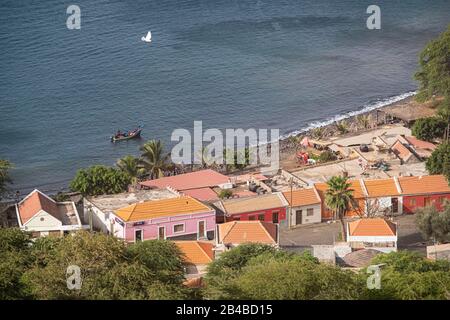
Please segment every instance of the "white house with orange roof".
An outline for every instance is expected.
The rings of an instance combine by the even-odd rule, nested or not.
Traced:
[[[397,224],[391,221],[381,218],[366,218],[353,221],[347,223],[347,241],[353,249],[372,249],[388,253],[388,252],[397,251]]]
[[[209,263],[211,263],[214,259],[214,245],[212,242],[204,241],[175,241],[175,243],[180,250],[183,256],[183,260],[185,269],[186,278],[190,278],[202,276],[206,273],[206,269]]]
[[[393,178],[383,179],[365,180],[361,179],[360,182],[364,194],[366,198],[364,210],[363,214],[370,217],[376,215],[398,215],[403,213],[403,205],[402,191],[399,183],[397,177],[391,177]]]
[[[16,212],[19,226],[22,230],[32,232],[34,237],[47,236],[58,236],[88,227],[89,226],[83,226],[81,220],[74,202],[69,201],[65,202],[57,202],[40,191],[35,189],[16,205]]]
[[[321,222],[322,218],[321,213],[321,200],[319,194],[315,188],[306,188],[285,192],[283,192],[283,195],[288,203],[289,203],[289,207],[287,211],[288,221],[289,227],[305,224],[317,223]]]

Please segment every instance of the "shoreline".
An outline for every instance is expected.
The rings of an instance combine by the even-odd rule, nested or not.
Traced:
[[[348,112],[344,114],[337,115],[330,119],[315,123],[308,124],[308,127],[303,130],[298,130],[280,137],[279,141],[280,145],[280,161],[288,156],[286,155],[292,156],[292,151],[296,151],[296,148],[290,140],[294,138],[299,139],[306,137],[313,138],[315,129],[323,130],[323,136],[320,140],[326,140],[332,137],[348,135],[353,135],[367,131],[373,130],[377,128],[373,123],[376,118],[376,112],[385,110],[396,107],[400,105],[408,104],[407,108],[414,107],[409,103],[413,101],[417,91],[411,91],[406,93],[395,96],[378,101],[361,109],[362,110]],[[371,116],[372,118],[372,125],[365,129],[358,128],[358,116]],[[340,122],[345,120],[350,130],[344,134],[337,132],[335,124]]]
[[[304,129],[295,130],[288,134],[280,136],[279,141],[279,150],[280,154],[279,159],[282,161],[292,156],[293,152],[296,152],[299,143],[292,143],[293,137],[300,139],[306,136],[312,138],[314,130],[321,128],[324,132],[322,140],[326,140],[334,136],[339,135],[336,131],[336,122],[345,121],[348,125],[350,130],[346,135],[356,134],[367,130],[375,129],[376,127],[361,129],[357,128],[357,117],[363,115],[367,116],[371,114],[374,120],[377,110],[383,110],[394,107],[398,105],[414,99],[416,91],[410,91],[405,93],[383,99],[363,106],[360,110],[352,111],[342,114],[338,114],[330,118],[320,121],[307,124]],[[69,192],[68,184],[61,181],[55,181],[45,184],[11,190],[11,194],[18,190],[22,193],[25,193],[39,187],[43,191],[51,194],[55,194],[59,192]],[[247,168],[240,171],[253,170],[257,168]],[[51,186],[47,190],[44,185]]]

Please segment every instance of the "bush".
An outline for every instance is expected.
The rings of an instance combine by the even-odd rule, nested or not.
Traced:
[[[219,198],[222,199],[227,199],[231,197],[232,197],[233,193],[232,191],[228,189],[223,189],[225,190],[221,190],[219,194]]]
[[[431,117],[427,118],[422,118],[417,120],[414,124],[412,128],[412,134],[419,139],[427,141],[432,141],[438,138],[442,138],[444,134],[445,129],[447,125],[443,119],[435,117]]]
[[[70,184],[71,191],[76,191],[86,195],[94,196],[104,194],[113,194],[126,191],[128,186],[131,182],[131,177],[127,174],[120,170],[115,168],[98,165],[86,169],[82,169],[78,171],[75,177]]]
[[[431,156],[426,162],[426,168],[430,174],[443,174],[447,179],[450,183],[450,143],[443,143],[434,150]]]
[[[337,156],[331,151],[328,150],[321,153],[318,158],[319,162],[323,163],[326,162],[333,161],[337,159]]]

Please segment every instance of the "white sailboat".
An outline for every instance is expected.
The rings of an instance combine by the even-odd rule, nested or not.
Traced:
[[[150,31],[149,30],[146,36],[141,38],[142,41],[149,43],[151,42],[152,35]]]

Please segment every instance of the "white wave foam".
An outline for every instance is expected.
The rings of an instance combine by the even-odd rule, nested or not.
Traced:
[[[386,106],[402,100],[412,96],[416,95],[417,91],[411,91],[409,92],[387,98],[379,100],[375,102],[368,104],[364,105],[361,109],[357,111],[353,111],[342,114],[337,115],[333,117],[323,121],[319,121],[310,123],[306,128],[300,130],[296,130],[288,134],[282,135],[279,140],[285,139],[291,136],[295,136],[313,129],[326,126],[338,121],[340,121],[354,116],[372,111]]]

